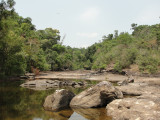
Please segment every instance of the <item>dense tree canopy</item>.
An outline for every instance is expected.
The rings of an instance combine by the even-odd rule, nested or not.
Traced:
[[[159,34],[160,30],[160,24],[152,25],[151,26],[147,25],[138,25],[134,23],[131,26],[133,30],[132,35],[128,33],[121,33],[118,35],[116,30],[115,33],[114,38],[110,39],[111,34],[108,35],[108,37],[104,37],[102,38],[103,42],[101,43],[95,44],[88,48],[88,50],[96,45],[97,50],[93,52],[93,56],[91,57],[95,58],[92,63],[93,63],[92,69],[93,68],[97,69],[106,68],[111,65],[114,66],[114,70],[119,72],[126,68],[130,68],[131,65],[137,65],[139,69],[139,71],[147,73],[155,73],[159,71],[160,61],[160,53],[159,49],[160,43],[159,45],[160,38]]]
[[[49,70],[64,70],[89,69],[93,69],[100,70],[105,69],[112,64],[114,71],[121,71],[126,68],[128,68],[132,65],[137,65],[140,72],[154,73],[158,72],[160,67],[160,46],[160,24],[152,25],[139,25],[139,26],[135,23],[131,24],[132,34],[127,33],[123,32],[119,34],[117,29],[113,34],[104,35],[102,38],[102,42],[96,43],[88,47],[87,49],[83,48],[72,48],[68,46],[64,46],[60,41],[61,36],[59,30],[51,28],[47,28],[43,30],[36,30],[35,25],[32,24],[32,19],[28,17],[24,18],[20,16],[15,12],[14,8],[15,2],[12,0],[8,0],[6,1],[2,0],[0,3],[0,76],[14,76],[21,75],[27,72],[31,72]]]

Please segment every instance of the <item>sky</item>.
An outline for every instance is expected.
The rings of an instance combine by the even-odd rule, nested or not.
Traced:
[[[114,30],[118,30],[120,34],[120,32],[127,32],[132,33],[131,26],[132,23],[136,23],[139,25],[151,25],[155,24],[160,23],[160,0],[15,0],[16,4],[15,9],[18,14],[24,18],[29,17],[32,19],[32,23],[35,25],[37,30],[48,28],[59,29],[60,33],[62,39],[64,35],[65,38],[62,44],[68,46],[81,48],[90,46],[96,42],[98,43],[102,40],[102,36],[110,34],[114,34]]]

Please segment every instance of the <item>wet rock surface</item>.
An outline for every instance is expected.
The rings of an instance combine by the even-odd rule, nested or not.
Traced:
[[[104,81],[102,82],[101,82],[96,85],[91,87],[77,95],[71,100],[70,106],[73,108],[90,108],[106,106],[108,103],[117,98],[123,98],[123,96],[122,92],[118,90],[118,89],[113,86],[112,85],[110,82]]]
[[[70,91],[63,89],[59,90],[55,90],[57,91],[55,93],[48,96],[47,96],[43,105],[44,109],[46,110],[53,111],[57,111],[67,108],[69,108],[69,104],[72,98],[75,96],[74,93],[73,93]]]

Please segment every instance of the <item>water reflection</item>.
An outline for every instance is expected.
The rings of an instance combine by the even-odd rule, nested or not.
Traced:
[[[70,118],[74,111],[71,109],[67,109],[69,110],[64,110],[57,112],[46,112],[48,111],[45,112],[47,116],[48,115],[50,118],[50,120],[52,119],[55,120],[68,120]]]
[[[109,120],[105,112],[105,108],[97,109],[73,109],[64,110],[57,112],[44,111],[43,107],[42,107],[45,97],[52,93],[57,89],[61,89],[59,88],[49,90],[41,91],[37,91],[25,88],[20,87],[19,85],[23,83],[20,81],[16,81],[18,82],[6,82],[0,83],[0,120],[87,120]],[[68,89],[76,94],[77,94],[87,88],[73,88],[69,87],[64,89]]]
[[[91,108],[87,109],[73,109],[74,111],[75,112],[79,114],[88,120],[111,120],[111,118],[107,116],[105,108]]]

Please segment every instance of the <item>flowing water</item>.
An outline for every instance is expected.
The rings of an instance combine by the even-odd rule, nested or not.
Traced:
[[[0,82],[0,120],[110,120],[111,118],[106,115],[106,111],[105,108],[91,109],[68,109],[57,112],[53,112],[45,111],[43,108],[43,104],[45,97],[52,93],[57,89],[62,89],[60,88],[59,88],[47,90],[36,91],[34,90],[21,87],[19,85],[23,83],[24,81],[12,81],[8,82]],[[66,89],[68,89],[77,94],[87,88],[78,88],[66,87]],[[97,82],[93,82],[94,85]]]

